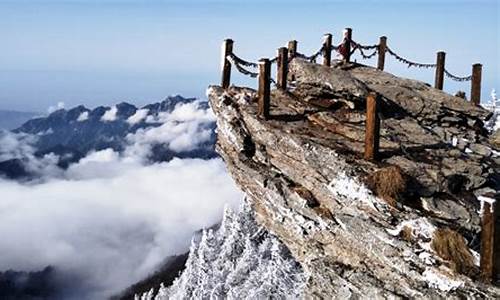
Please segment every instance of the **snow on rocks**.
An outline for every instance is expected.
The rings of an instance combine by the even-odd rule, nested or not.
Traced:
[[[412,228],[411,232],[413,237],[427,240],[432,239],[433,234],[436,229],[436,227],[432,224],[425,218],[419,218],[417,219],[405,221],[399,224],[396,229],[390,230],[392,229],[387,229],[387,232],[392,235],[395,236],[399,235],[402,230],[406,227]]]
[[[364,185],[360,184],[356,178],[349,176],[344,172],[340,172],[337,177],[333,178],[328,185],[329,191],[335,196],[339,196],[347,198],[352,199],[357,202],[365,205],[373,209],[376,209],[374,203],[378,202],[371,192]]]
[[[493,213],[494,207],[494,205],[496,201],[496,199],[490,197],[482,196],[478,196],[477,198],[480,203],[480,208],[479,213],[482,217],[484,212],[485,203],[488,203],[490,207],[490,212]]]
[[[464,286],[464,282],[460,280],[456,280],[451,278],[452,274],[445,274],[445,270],[437,270],[433,268],[429,268],[424,271],[422,275],[431,288],[435,288],[445,292],[449,292],[461,287]]]
[[[401,223],[394,229],[385,229],[389,234],[393,236],[399,236],[403,230],[409,230],[412,240],[416,241],[417,243],[423,251],[418,254],[418,257],[427,265],[432,265],[436,262],[432,254],[433,252],[431,246],[432,238],[436,227],[432,224],[425,218],[419,218],[417,219],[405,221]]]

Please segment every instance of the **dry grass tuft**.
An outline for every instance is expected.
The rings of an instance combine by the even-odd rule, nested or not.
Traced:
[[[404,240],[408,242],[413,242],[414,240],[414,238],[412,232],[413,231],[411,227],[409,226],[404,226],[401,230],[399,234],[400,237]]]
[[[313,208],[316,213],[320,216],[325,219],[328,219],[333,220],[334,218],[334,217],[330,210],[326,207],[322,205],[314,208]]]
[[[431,245],[432,249],[443,259],[450,262],[450,267],[457,272],[463,274],[474,277],[478,270],[474,264],[474,258],[462,235],[455,231],[447,228],[443,229],[437,229],[434,233]]]
[[[396,166],[390,166],[381,169],[375,172],[368,177],[367,180],[368,187],[379,197],[385,200],[391,206],[395,207],[397,202],[402,200],[401,198],[407,187],[407,179],[400,168]]]

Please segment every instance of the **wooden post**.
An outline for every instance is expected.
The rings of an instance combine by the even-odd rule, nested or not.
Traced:
[[[497,196],[496,201],[497,205],[495,206],[494,207],[494,215],[493,213],[494,219],[494,237],[493,244],[494,242],[493,251],[493,274],[492,279],[497,282],[500,282],[500,211],[498,208],[497,210],[499,200]]]
[[[498,274],[498,261],[495,263],[496,257],[495,250],[498,251],[498,244],[495,248],[495,235],[499,235],[496,232],[496,218],[498,215],[496,211],[496,201],[494,200],[490,202],[482,200],[482,219],[480,259],[481,278],[487,282],[491,282]],[[498,243],[498,238],[496,242]]]
[[[297,52],[297,42],[296,40],[292,40],[288,42],[288,51],[289,51],[288,55],[290,58],[294,57]]]
[[[482,65],[478,63],[479,64],[474,64],[472,69],[471,96],[471,101],[475,106],[479,106],[480,104],[481,92],[481,85],[482,69]]]
[[[227,89],[230,85],[231,69],[231,64],[229,60],[227,58],[228,55],[232,54],[233,46],[233,40],[231,39],[225,39],[222,45],[222,58],[221,62],[222,74],[221,85],[223,89]]]
[[[328,67],[331,65],[331,61],[332,43],[332,34],[325,34],[324,38],[323,47],[323,65]]]
[[[297,52],[297,42],[296,40],[292,40],[288,42],[288,57],[289,59],[294,58]],[[292,74],[290,79],[292,80],[290,81],[295,81],[295,76],[296,75]]]
[[[441,52],[437,52],[436,66],[435,79],[435,88],[438,89],[443,90],[444,79],[445,59],[445,52],[439,51]]]
[[[382,70],[384,70],[385,61],[385,57],[387,42],[387,37],[383,36],[379,38],[378,53],[378,60],[377,69]]]
[[[364,158],[367,160],[376,160],[378,156],[379,149],[380,131],[380,118],[379,120],[377,109],[379,97],[376,92],[370,92],[366,100],[367,104],[366,111],[366,120],[365,143],[365,147]]]
[[[258,98],[258,115],[262,117],[266,120],[269,119],[270,113],[270,74],[271,72],[269,59],[260,59],[259,62],[259,75]]]
[[[277,84],[278,88],[282,90],[286,90],[287,86],[288,61],[288,50],[286,47],[282,47],[278,49],[277,64]]]
[[[344,58],[346,63],[350,62],[351,51],[352,35],[352,29],[350,28],[346,28],[345,31],[346,45],[345,43],[346,51],[346,57]]]

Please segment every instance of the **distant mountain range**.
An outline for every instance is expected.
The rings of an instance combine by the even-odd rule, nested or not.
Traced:
[[[4,110],[0,110],[0,129],[4,129],[9,130],[14,129],[20,126],[27,121],[35,117],[40,114],[29,112],[24,112]]]
[[[111,107],[100,106],[94,109],[89,109],[82,105],[68,110],[60,109],[45,117],[30,119],[11,132],[18,133],[23,133],[36,136],[36,141],[34,145],[36,149],[35,156],[40,158],[47,154],[52,153],[59,157],[59,167],[66,168],[72,163],[77,162],[89,152],[110,148],[121,153],[129,143],[126,139],[140,130],[144,131],[162,126],[170,113],[181,104],[196,104],[196,109],[200,111],[208,110],[208,102],[201,101],[194,98],[185,98],[178,95],[168,97],[163,101],[139,108],[131,104],[123,102]],[[152,162],[170,161],[173,157],[186,158],[196,158],[209,159],[217,156],[214,147],[216,138],[215,131],[215,121],[201,124],[210,135],[209,139],[192,149],[186,149],[175,151],[160,141],[151,141],[151,155],[147,158]],[[29,177],[29,173],[23,166],[23,158],[8,159],[0,162],[0,175],[13,179]],[[184,121],[180,120],[172,122],[173,126]],[[162,133],[157,133],[161,138]]]

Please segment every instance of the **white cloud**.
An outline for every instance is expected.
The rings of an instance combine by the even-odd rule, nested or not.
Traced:
[[[131,125],[137,124],[138,123],[145,119],[149,112],[149,110],[147,109],[140,109],[136,111],[134,115],[130,116],[127,120],[127,122]]]
[[[41,175],[41,180],[22,184],[0,178],[0,270],[12,269],[30,271],[50,265],[73,278],[80,278],[76,283],[79,291],[84,290],[86,294],[79,294],[78,299],[104,299],[146,276],[169,255],[178,254],[187,250],[194,231],[210,226],[220,221],[224,205],[238,206],[243,196],[227,173],[221,159],[204,160],[196,159],[175,159],[167,163],[144,164],[152,143],[161,142],[175,150],[195,149],[200,143],[210,140],[214,118],[209,109],[204,109],[199,102],[177,105],[173,113],[156,116],[157,120],[163,122],[161,126],[142,129],[127,137],[129,144],[122,154],[109,149],[90,153],[65,171],[56,166],[58,157],[50,153],[41,159],[34,156],[36,136],[0,132],[0,160],[15,158],[25,158],[29,167]]]
[[[51,128],[50,128],[45,131],[37,133],[38,136],[49,135],[54,133],[53,129]]]
[[[89,112],[87,111],[82,112],[78,117],[77,120],[78,122],[82,122],[88,120],[89,116]]]
[[[118,110],[116,106],[112,106],[109,110],[106,110],[106,111],[101,118],[101,121],[108,122],[115,121],[117,117],[117,114]]]
[[[42,184],[24,185],[10,181],[0,180],[0,233],[2,239],[0,246],[0,269],[33,270],[52,265],[63,271],[84,278],[83,284],[91,290],[88,299],[102,299],[143,278],[168,255],[180,253],[188,249],[190,239],[194,231],[212,225],[220,220],[225,203],[236,205],[242,197],[225,170],[224,163],[219,159],[205,161],[196,159],[185,160],[175,159],[171,162],[146,166],[130,161],[126,162],[115,153],[107,150],[95,153],[72,167],[65,175],[68,179],[53,179]]]
[[[36,148],[34,146],[39,136],[22,133],[15,133],[0,130],[0,162],[13,159],[21,159],[27,171],[36,174],[42,174],[45,176],[58,176],[62,171],[57,167],[58,157],[52,154],[48,154],[41,157],[35,157]]]
[[[16,134],[8,131],[0,130],[0,161],[3,161],[11,159],[22,158],[32,156],[35,151],[33,144],[37,140],[37,136],[20,133]]]
[[[127,140],[132,144],[126,150],[130,155],[146,157],[152,144],[163,144],[169,147],[170,150],[177,152],[188,151],[196,149],[199,145],[209,141],[213,131],[212,126],[215,118],[212,112],[209,108],[205,109],[201,107],[202,101],[194,101],[196,102],[178,104],[172,112],[161,112],[155,116],[149,115],[145,122],[154,123],[162,123],[161,126],[137,130],[136,132],[127,136]]]
[[[56,106],[50,106],[47,111],[48,111],[49,114],[53,112],[58,110],[66,108],[65,107],[65,103],[63,102],[58,102]]]

